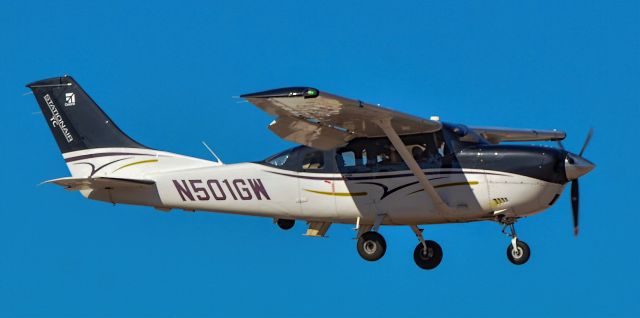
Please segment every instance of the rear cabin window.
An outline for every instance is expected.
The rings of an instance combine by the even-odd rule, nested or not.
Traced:
[[[305,154],[302,161],[302,169],[305,170],[316,170],[323,169],[324,167],[324,155],[322,151],[313,151],[315,152],[310,152]]]

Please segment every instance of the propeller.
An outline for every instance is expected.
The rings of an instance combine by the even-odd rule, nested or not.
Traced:
[[[571,186],[571,201],[573,221],[574,229],[573,227],[574,235],[577,237],[579,233],[579,186],[578,179],[572,181]]]
[[[591,140],[594,131],[593,128],[590,128],[585,140],[585,141],[578,155],[579,155],[581,158],[583,154]]]
[[[579,231],[579,186],[578,177],[572,181],[571,186],[571,201],[572,213],[574,229],[574,236],[578,237]],[[581,158],[592,138],[594,130],[590,128],[578,156]],[[558,140],[559,147],[564,150],[564,148]]]

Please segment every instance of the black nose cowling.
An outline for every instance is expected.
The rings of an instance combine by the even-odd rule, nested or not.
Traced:
[[[482,147],[482,165],[484,169],[498,171],[502,171],[521,175],[553,183],[564,184],[569,181],[565,172],[565,164],[566,152],[558,149],[546,147],[515,145],[488,145]]]

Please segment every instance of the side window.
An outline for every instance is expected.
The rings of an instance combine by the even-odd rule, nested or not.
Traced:
[[[371,161],[367,158],[367,152],[365,148],[359,147],[346,147],[348,148],[339,149],[336,153],[336,161],[339,171],[348,173],[361,172],[370,172],[371,169],[372,168],[366,165]]]
[[[350,168],[355,167],[356,163],[355,152],[353,151],[345,151],[337,154],[337,163],[339,168],[346,167]]]
[[[420,151],[414,149],[414,153],[420,153],[419,158],[417,160],[421,167],[426,168],[438,168],[442,167],[442,160],[446,153],[445,146],[446,146],[442,137],[440,133],[430,133],[424,135],[423,139],[424,145],[423,143],[424,148]]]
[[[302,163],[302,169],[307,170],[311,170],[322,169],[324,166],[324,159],[323,152],[319,151],[313,151],[315,152],[310,152],[304,155],[304,157]]]

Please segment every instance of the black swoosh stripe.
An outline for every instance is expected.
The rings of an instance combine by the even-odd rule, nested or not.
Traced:
[[[401,185],[393,189],[389,190],[387,186],[383,184],[374,182],[360,182],[357,184],[362,184],[375,185],[381,187],[383,190],[383,194],[380,198],[380,200],[382,200],[388,196],[400,190],[410,186],[415,185],[419,183],[419,181],[414,181],[416,182],[412,182],[402,185]],[[437,178],[432,178],[428,181],[432,181],[445,178],[446,177],[435,177]]]

